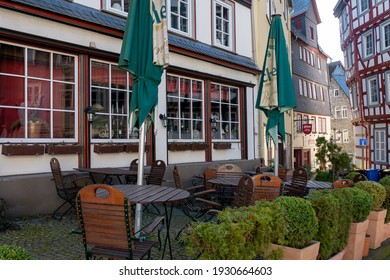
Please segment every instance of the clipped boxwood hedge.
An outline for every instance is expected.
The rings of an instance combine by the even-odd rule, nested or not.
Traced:
[[[346,188],[338,189],[337,192],[342,194],[350,199],[352,204],[352,223],[360,223],[365,221],[368,217],[373,206],[373,200],[370,194],[362,189],[358,188],[350,187],[352,188]]]
[[[18,246],[12,245],[0,245],[0,260],[32,260],[32,257],[30,253],[25,249]]]
[[[315,212],[310,202],[304,198],[289,196],[278,196],[273,202],[280,205],[284,210],[284,216],[287,229],[287,233],[285,239],[281,245],[301,249],[308,246],[314,239],[318,231],[318,220]]]
[[[386,197],[382,207],[388,210],[387,213],[385,220],[385,224],[386,223],[390,222],[390,176],[387,176],[380,179],[379,183],[381,183],[384,187],[386,191]]]
[[[354,188],[359,188],[368,192],[371,196],[373,200],[373,206],[371,210],[374,211],[379,211],[381,210],[383,206],[383,202],[385,201],[386,195],[386,191],[382,184],[372,181],[360,181],[356,183],[355,182]]]

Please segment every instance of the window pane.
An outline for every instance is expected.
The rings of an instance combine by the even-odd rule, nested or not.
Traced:
[[[189,98],[190,96],[190,84],[191,84],[189,79],[180,78],[180,93],[181,97]]]
[[[93,138],[102,139],[109,139],[111,135],[110,136],[109,127],[109,116],[107,115],[96,115],[92,124],[92,136]]]
[[[28,49],[28,76],[32,77],[36,77],[49,79],[50,77],[50,53],[42,51],[36,50]]]
[[[126,139],[127,137],[127,126],[128,128],[127,121],[127,117],[125,116],[113,116],[112,119],[112,134],[113,132],[112,138],[117,139]]]
[[[25,114],[25,109],[9,108],[0,108],[0,138],[25,138],[24,132]]]
[[[49,108],[50,106],[50,83],[49,81],[45,81],[32,79],[28,79],[27,99],[28,101],[27,103],[29,107],[40,108]]]
[[[24,106],[24,79],[22,78],[17,77],[7,76],[0,75],[0,105],[17,106]]]
[[[70,82],[74,82],[74,68],[75,66],[74,57],[68,56],[67,55],[53,54],[53,74],[54,80],[66,81]]]
[[[35,109],[29,109],[28,111],[27,109],[28,119],[28,137],[31,138],[49,138],[50,136],[50,111]]]
[[[96,62],[92,62],[91,65],[91,81],[92,85],[97,86],[101,86],[108,87],[109,85],[109,65],[105,63]]]
[[[91,92],[92,99],[91,104],[92,102],[92,106],[96,112],[100,112],[109,113],[109,90],[107,89],[96,88],[92,88],[92,94]]]
[[[57,138],[74,138],[75,136],[75,130],[74,126],[75,120],[75,114],[72,112],[54,112],[53,115],[53,129],[54,137]]]
[[[24,73],[24,48],[10,45],[2,43],[0,43],[0,72],[5,73],[23,75]]]
[[[126,92],[122,91],[118,91],[112,90],[111,97],[111,113],[120,114],[127,114],[127,107]]]
[[[111,71],[112,72],[111,77],[111,87],[114,88],[122,89],[126,89],[127,81],[127,72],[118,68],[118,67],[113,65]]]
[[[57,83],[53,83],[53,108],[55,109],[59,109],[74,110],[75,108],[75,91],[74,86],[73,84]]]

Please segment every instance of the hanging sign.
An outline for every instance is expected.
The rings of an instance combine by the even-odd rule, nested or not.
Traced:
[[[303,128],[302,126],[303,132],[305,134],[310,134],[312,131],[312,124],[303,124]]]

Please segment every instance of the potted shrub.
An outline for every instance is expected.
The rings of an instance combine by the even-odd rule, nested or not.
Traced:
[[[373,206],[370,213],[368,217],[369,222],[367,232],[370,236],[370,248],[374,249],[378,248],[381,244],[383,237],[384,221],[386,216],[387,210],[382,208],[383,203],[386,197],[386,191],[384,187],[380,183],[372,181],[360,181],[355,183],[354,187],[359,188],[369,193],[373,200]]]
[[[0,245],[0,260],[32,260],[32,257],[30,253],[25,249],[15,245]]]
[[[351,205],[351,225],[349,231],[348,240],[345,252],[343,259],[351,260],[355,260],[362,259],[363,248],[364,244],[365,237],[368,225],[368,216],[372,208],[373,203],[372,198],[367,192],[361,189],[357,188],[343,188],[333,191],[339,196],[343,196],[347,201],[345,205],[348,209],[348,205]]]
[[[285,238],[276,244],[271,245],[272,250],[280,248],[283,250],[283,259],[288,260],[304,259],[307,260],[315,260],[318,254],[320,245],[320,241],[314,241],[318,231],[318,220],[315,212],[310,202],[302,198],[290,196],[280,196],[273,201],[273,202],[282,208],[287,232]]]
[[[283,238],[284,232],[279,229],[283,229],[283,224],[281,221],[281,211],[276,210],[278,206],[268,202],[267,206],[264,205],[260,207],[256,206],[244,207],[233,209],[228,208],[218,214],[218,222],[193,223],[188,229],[188,235],[184,236],[183,240],[186,244],[187,253],[200,259],[215,260],[249,260],[257,258],[264,258],[272,239]]]
[[[382,207],[386,209],[387,209],[387,211],[385,219],[384,232],[383,237],[383,241],[389,238],[390,238],[390,193],[390,176],[387,176],[380,179],[379,183],[380,183],[384,186],[386,193],[386,197],[383,203]]]
[[[343,194],[335,191],[327,190],[320,191],[315,191],[308,196],[309,201],[311,202],[318,218],[319,228],[317,235],[314,239],[320,241],[320,247],[318,259],[342,259],[348,242],[349,232],[350,226],[352,221],[351,218],[352,204]]]

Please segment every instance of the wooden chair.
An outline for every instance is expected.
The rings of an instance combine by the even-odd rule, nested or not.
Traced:
[[[129,184],[136,184],[137,182],[137,175],[127,175],[126,178],[126,183]],[[131,161],[129,168],[129,170],[133,171],[137,171],[138,169],[138,159],[135,159]]]
[[[284,182],[288,181],[287,178],[287,174],[289,170],[290,169],[284,168],[279,168],[278,171],[278,177]]]
[[[335,181],[332,184],[332,189],[337,189],[341,188],[352,187],[354,186],[354,182],[352,180],[348,179],[339,179]]]
[[[56,188],[57,195],[64,201],[59,207],[58,206],[52,214],[52,218],[60,220],[72,209],[76,210],[75,204],[75,200],[77,193],[80,189],[88,184],[93,183],[90,177],[86,176],[78,177],[76,173],[71,173],[63,174],[60,164],[57,158],[53,157],[50,161],[50,165],[54,183]],[[67,207],[65,206],[69,207],[61,215],[59,212],[61,209]],[[56,216],[59,215],[59,217]]]
[[[253,202],[260,200],[272,201],[273,200],[281,194],[282,182],[282,180],[278,177],[272,175],[264,174],[259,174],[252,177],[252,178],[254,182],[254,193],[252,199]]]
[[[77,200],[77,209],[79,226],[81,230],[86,259],[143,259],[147,254],[150,259],[150,253],[152,248],[157,242],[145,238],[154,231],[157,227],[163,223],[165,217],[158,217],[140,234],[139,238],[135,238],[131,213],[131,205],[123,193],[111,186],[105,185],[90,185],[78,191]],[[105,197],[96,195],[98,189],[104,189]]]
[[[164,181],[164,177],[166,169],[166,163],[162,160],[157,160],[152,163],[152,164],[149,175],[146,178],[146,183],[149,185],[157,185],[161,186],[163,181]]]
[[[218,167],[217,172],[217,177],[221,177],[231,181],[235,182],[239,181],[244,174],[239,166],[233,164],[227,163],[229,164],[223,164]],[[224,186],[222,190],[217,190],[221,192],[220,196],[224,201],[223,205],[224,204],[229,204],[233,200],[235,191],[236,185],[232,185],[231,187],[227,186]]]
[[[362,174],[358,174],[354,176],[353,181],[355,183],[359,182],[360,181],[366,181],[368,180],[366,176]]]
[[[256,173],[257,174],[262,174],[262,173],[267,171],[268,170],[268,166],[266,166],[263,164],[257,163],[253,168],[253,169]]]
[[[307,190],[308,174],[307,170],[304,168],[300,167],[295,169],[294,170],[291,183],[289,182],[284,182],[283,185],[283,189],[282,194],[285,195],[303,197],[307,194]]]
[[[254,194],[255,189],[254,188],[254,182],[252,177],[248,175],[244,174],[241,178],[238,186],[234,194],[234,196],[233,200],[231,204],[231,207],[236,208],[245,206],[249,206],[252,202],[252,198]]]
[[[183,187],[183,181],[180,176],[179,171],[175,164],[173,171],[173,176],[176,189],[183,189],[190,192],[190,197],[185,200],[181,201],[179,206],[183,213],[193,221],[198,221],[199,218],[203,216],[211,209],[220,209],[222,205],[209,199],[209,195],[216,192],[214,189],[208,189],[206,190],[204,185],[200,185],[188,187]],[[181,232],[189,225],[187,224],[177,233],[176,240],[180,236]]]

